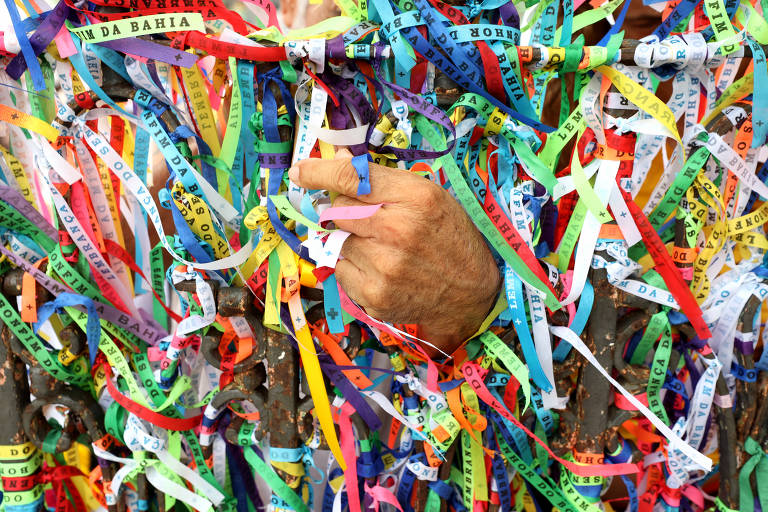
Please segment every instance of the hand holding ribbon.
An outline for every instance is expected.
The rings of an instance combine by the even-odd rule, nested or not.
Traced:
[[[459,204],[444,190],[436,184],[413,173],[369,163],[370,194],[357,196],[359,178],[351,161],[351,153],[342,149],[333,160],[309,159],[298,162],[289,171],[291,181],[307,189],[324,189],[339,193],[333,203],[333,207],[353,207],[384,203],[372,216],[362,219],[336,219],[335,226],[352,233],[344,243],[336,270],[337,279],[346,293],[365,308],[369,314],[384,321],[419,324],[422,337],[449,353],[474,333],[494,304],[501,281],[495,262],[482,237]]]

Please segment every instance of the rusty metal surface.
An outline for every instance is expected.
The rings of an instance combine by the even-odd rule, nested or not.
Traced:
[[[299,365],[299,357],[287,335],[271,330],[267,330],[265,338],[267,342],[266,356],[267,360],[267,377],[270,413],[268,421],[271,445],[286,448],[298,448],[301,442],[298,430],[298,418],[299,381],[298,377]]]
[[[287,334],[264,328],[253,304],[254,297],[246,287],[221,287],[214,292],[218,313],[224,317],[245,317],[254,334],[253,350],[246,358],[232,366],[232,380],[213,399],[212,406],[219,409],[233,402],[250,402],[259,413],[259,426],[255,433],[257,438],[269,437],[270,446],[281,448],[299,448],[312,432],[311,401],[301,398],[300,389],[299,354]],[[215,367],[223,370],[221,351],[228,347],[221,347],[222,336],[218,333],[203,336],[201,350],[207,361]],[[233,414],[224,435],[230,443],[239,443],[238,433],[245,419]],[[299,485],[299,478],[275,468],[279,475],[292,487]],[[194,290],[194,285],[180,283],[179,289]]]
[[[0,445],[20,445],[31,441],[38,450],[42,449],[44,441],[53,428],[42,413],[46,406],[65,407],[67,420],[53,448],[59,454],[71,448],[78,437],[84,433],[92,442],[105,436],[103,410],[90,393],[73,387],[52,377],[27,350],[16,336],[11,333],[7,326],[3,325],[0,335],[0,406],[4,412],[4,421],[0,422]],[[82,353],[87,346],[84,334],[71,324],[65,327],[58,333],[63,344],[74,353]],[[13,268],[1,277],[0,289],[9,300],[21,294],[23,271]],[[117,469],[113,462],[99,460],[105,481],[110,481]],[[52,298],[48,291],[35,284],[35,295],[38,306]],[[121,496],[116,504],[108,507],[109,512],[125,512],[125,501]],[[30,402],[31,394],[36,398]]]
[[[26,366],[22,360],[11,351],[11,340],[12,334],[7,327],[3,326],[0,332],[0,407],[5,412],[3,421],[0,421],[0,445],[11,445],[22,444],[28,441],[22,424],[21,411],[30,403],[30,397]]]
[[[0,406],[4,414],[3,419],[0,423],[0,445],[7,446],[21,446],[29,441],[23,422],[22,411],[30,404],[30,392],[25,361],[15,352],[14,347],[21,346],[20,342],[4,324],[0,330]],[[21,283],[23,274],[15,269],[2,276],[2,284],[0,288],[7,297],[13,298],[21,293]],[[38,455],[37,451],[33,449],[26,461]],[[31,475],[39,474],[41,467],[37,467]]]
[[[577,415],[580,425],[579,433],[574,448],[582,453],[596,454],[601,455],[604,451],[606,427],[608,423],[608,406],[611,389],[603,384],[604,378],[593,365],[582,364],[576,396],[577,407]],[[587,345],[601,366],[611,373],[613,366],[613,354],[616,344],[616,328],[619,304],[618,290],[607,282],[605,269],[593,269],[591,281],[594,288],[594,300],[592,314],[597,321],[589,322],[587,329]]]
[[[758,400],[758,380],[752,381],[736,379],[734,383],[738,399],[734,405],[734,416],[736,420],[737,438],[741,450],[748,436],[757,412]],[[748,334],[753,332],[752,320],[760,304],[758,297],[751,296],[740,316],[737,332]],[[755,366],[753,354],[746,354],[738,348],[735,351],[735,361],[748,371],[755,371]]]
[[[44,440],[51,430],[51,426],[46,422],[43,413],[43,408],[49,405],[58,405],[68,408],[68,421],[56,446],[56,451],[60,453],[70,448],[77,437],[84,434],[92,441],[100,440],[106,433],[103,426],[104,422],[104,414],[100,405],[89,393],[65,384],[58,384],[35,393],[35,400],[23,409],[23,420],[24,428],[31,441],[41,448]],[[40,373],[41,369],[32,368],[32,374]],[[33,392],[37,389],[33,385]]]
[[[270,445],[281,448],[298,448],[312,431],[309,402],[302,387],[298,353],[288,335],[264,328],[253,307],[253,297],[246,288],[222,287],[210,280],[219,313],[222,317],[245,316],[254,332],[254,345],[250,355],[232,366],[233,378],[214,398],[212,404],[219,409],[232,402],[249,401],[261,414],[259,437],[269,434]],[[33,390],[38,398],[30,405],[24,361],[16,355],[27,356],[4,327],[0,347],[0,394],[11,409],[24,412],[23,417],[0,423],[0,436],[13,444],[24,442],[29,436],[39,447],[50,429],[40,412],[45,405],[61,404],[69,408],[73,421],[67,425],[56,446],[57,451],[66,449],[77,434],[88,433],[92,439],[98,438],[100,421],[91,396],[56,383],[33,367],[31,371]],[[574,408],[562,411],[559,437],[553,440],[552,446],[558,454],[573,449],[601,456],[606,449],[613,451],[617,426],[634,413],[611,408],[611,390],[600,373],[578,355],[573,354],[556,368],[556,389],[561,397],[575,393]],[[627,364],[623,357],[623,347],[633,334],[646,326],[655,306],[625,295],[607,282],[604,269],[593,269],[590,276],[595,292],[593,311],[586,333],[586,343],[602,367],[610,373],[616,371],[625,387],[632,393],[638,392],[648,380],[648,367]],[[736,408],[714,404],[721,449],[721,498],[726,506],[734,508],[739,504],[737,478],[740,456],[736,448],[748,434],[768,444],[765,426],[768,422],[768,377],[762,373],[757,383],[737,382]],[[202,337],[201,351],[206,360],[216,368],[222,369],[222,336],[216,332]],[[67,327],[59,335],[75,354],[81,354],[86,347],[82,333],[74,327]],[[10,271],[2,281],[2,291],[9,296],[21,293],[21,272]],[[429,490],[426,482],[417,479],[414,488],[416,511],[422,510]],[[226,439],[236,444],[243,417],[233,415],[226,431]],[[444,89],[443,98],[460,93],[444,75],[437,74],[437,86]],[[359,326],[356,333],[350,336],[343,348],[351,358],[360,348]],[[721,116],[710,129],[724,133],[732,129]],[[307,312],[307,320],[311,323],[322,317],[322,304]],[[684,248],[684,226],[677,222],[675,244]],[[177,284],[178,290],[195,293],[194,280]],[[114,467],[99,461],[107,481],[114,475]],[[717,394],[728,395],[725,379],[717,380]],[[302,289],[302,297],[319,298],[317,290]],[[137,483],[139,494],[146,495],[146,481],[142,476]],[[279,471],[291,486],[297,478]],[[753,363],[752,358],[737,359],[745,367]],[[281,138],[288,139],[288,128],[280,126]],[[166,111],[164,121],[173,126],[173,117]],[[410,396],[414,393],[405,384],[403,393]],[[680,353],[673,350],[673,362],[679,361]],[[538,49],[533,49],[534,61],[540,58]],[[452,460],[456,447],[455,442],[449,450]],[[418,440],[414,451],[424,451]],[[274,87],[275,96],[280,100],[280,91]],[[571,375],[577,375],[575,389]],[[134,92],[117,90],[127,96]],[[441,468],[450,470],[450,461]],[[638,42],[628,41],[631,49]],[[757,407],[756,395],[762,400]]]

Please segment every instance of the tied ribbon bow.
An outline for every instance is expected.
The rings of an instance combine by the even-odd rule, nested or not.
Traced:
[[[243,220],[244,225],[250,230],[256,230],[266,225],[269,220],[268,212],[265,206],[256,206],[250,210]]]
[[[98,345],[101,332],[100,318],[96,309],[95,303],[90,298],[80,295],[68,292],[63,292],[56,297],[53,301],[47,302],[38,309],[38,321],[33,324],[35,334],[39,329],[54,313],[62,312],[64,307],[83,306],[87,309],[86,335],[89,349],[89,354],[91,366],[94,365],[96,356],[98,351]]]
[[[307,445],[303,445],[298,448],[279,448],[271,447],[270,452],[270,457],[272,465],[293,475],[291,466],[299,463],[303,464],[305,473],[315,485],[320,485],[325,479],[325,475],[323,471],[318,468],[313,459],[311,450]],[[316,479],[312,478],[310,474],[310,469],[314,469],[320,476]]]
[[[388,489],[378,484],[371,487],[367,482],[364,484],[366,495],[372,499],[371,508],[373,508],[374,512],[379,512],[379,507],[380,503],[385,503],[394,506],[398,511],[403,512],[403,510],[394,494]]]
[[[768,470],[768,455],[754,438],[748,437],[744,444],[744,450],[750,457],[744,464],[739,475],[739,509],[744,512],[754,512],[754,499],[751,488],[750,477],[753,471],[755,472],[755,479],[757,483],[757,492],[761,510],[768,510]]]
[[[57,466],[55,467],[45,466],[41,472],[35,476],[39,484],[54,484],[71,478],[75,476],[85,476],[83,472],[78,468],[73,466]]]
[[[58,466],[54,467],[46,466],[35,477],[38,484],[51,484],[53,494],[55,497],[56,509],[65,512],[75,512],[87,509],[76,487],[71,479],[76,476],[85,476],[79,468],[72,466]],[[71,495],[71,500],[67,497]]]

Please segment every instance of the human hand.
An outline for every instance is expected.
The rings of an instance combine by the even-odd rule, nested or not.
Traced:
[[[364,219],[335,221],[336,227],[352,233],[344,243],[335,274],[344,291],[373,317],[387,322],[418,324],[421,337],[447,353],[451,353],[478,328],[494,304],[501,282],[501,277],[492,256],[481,235],[458,202],[438,185],[413,173],[369,163],[371,193],[356,197],[358,178],[348,151],[342,149],[334,160],[309,159],[298,162],[289,171],[290,180],[304,188],[334,191],[340,194],[332,204],[336,207],[384,203],[373,216]]]

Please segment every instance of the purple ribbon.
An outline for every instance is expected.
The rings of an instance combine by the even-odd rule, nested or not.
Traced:
[[[153,325],[137,320],[108,304],[93,300],[94,307],[99,317],[133,334],[152,345],[156,345],[157,341],[167,336],[167,333]],[[7,249],[0,244],[0,252],[17,266],[33,276],[37,282],[55,296],[65,293],[71,293],[71,290]],[[85,310],[83,306],[72,306],[78,309]]]
[[[326,42],[326,51],[328,58],[335,59],[347,59],[343,37],[344,36],[340,35],[331,39]]]
[[[324,374],[330,379],[332,384],[336,386],[355,409],[371,431],[378,431],[382,426],[381,421],[373,410],[360,393],[342,373],[328,355],[323,352],[318,352],[318,359]],[[280,309],[281,319],[284,325],[291,334],[291,340],[294,347],[298,350],[290,313],[286,305]]]
[[[36,226],[53,240],[58,240],[58,234],[56,230],[34,207],[18,190],[6,185],[0,185],[0,199],[7,203],[17,210],[24,217]]]
[[[323,353],[318,353],[318,358],[324,373],[329,379],[342,393],[345,399],[347,399],[372,432],[379,430],[382,425],[381,421],[373,410],[364,399],[362,395],[351,383],[327,354]]]
[[[258,157],[261,167],[284,169],[290,166],[290,161],[291,157],[290,153],[259,153]]]
[[[738,333],[737,336],[734,340],[734,344],[735,348],[745,355],[750,355],[754,354],[754,342],[751,340],[747,341],[741,340]]]
[[[64,22],[70,11],[64,0],[61,0],[52,10],[48,12],[47,16],[34,33],[29,39],[31,45],[35,55],[40,55],[51,42],[63,26]],[[11,78],[18,80],[27,68],[27,63],[21,54],[17,54],[10,62],[6,68],[6,71]]]
[[[138,38],[125,38],[122,39],[97,43],[99,45],[120,52],[152,59],[184,68],[190,68],[199,59],[196,55],[169,47]]]
[[[375,123],[377,116],[370,103],[365,97],[350,81],[343,79],[332,73],[326,72],[320,78],[331,88],[335,95],[345,100],[345,103],[355,109],[359,116],[362,124],[369,124],[372,128]],[[343,106],[337,108],[333,104],[329,105],[332,125],[344,129],[353,128],[353,119],[347,108]],[[348,146],[353,155],[368,155],[368,150],[367,139],[365,142]],[[369,129],[367,136],[369,137],[373,129]]]

